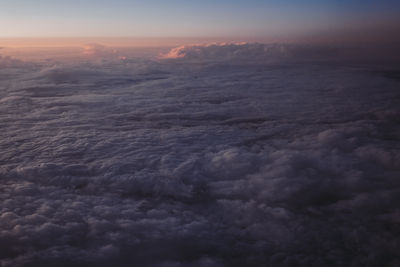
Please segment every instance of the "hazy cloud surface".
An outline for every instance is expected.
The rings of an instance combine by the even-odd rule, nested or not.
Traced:
[[[0,265],[5,266],[397,266],[400,262],[399,210],[400,196],[400,127],[400,71],[391,67],[368,65],[291,62],[293,48],[277,45],[228,44],[177,48],[167,53],[167,59],[144,59],[120,57],[117,52],[98,45],[88,45],[83,52],[89,57],[78,62],[64,61],[25,62],[7,57],[0,57],[0,211]]]

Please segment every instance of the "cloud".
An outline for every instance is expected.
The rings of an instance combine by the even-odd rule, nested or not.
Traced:
[[[397,264],[400,246],[397,228],[399,220],[399,132],[398,128],[399,106],[398,80],[389,77],[374,65],[358,67],[335,64],[290,64],[290,57],[276,63],[264,59],[281,51],[278,46],[269,50],[259,43],[180,48],[175,53],[183,56],[181,60],[155,60],[147,59],[56,61],[34,63],[1,61],[0,98],[0,173],[1,177],[0,208],[0,265],[5,266],[282,266],[388,266]],[[223,62],[239,62],[247,58],[246,64],[219,64]],[[205,57],[207,64],[196,64]]]
[[[105,55],[112,54],[116,53],[116,50],[109,49],[105,46],[100,44],[94,43],[90,43],[92,44],[87,44],[83,46],[83,54],[86,55]]]
[[[3,68],[7,68],[20,67],[22,62],[20,60],[13,58],[9,56],[4,56],[0,55],[0,66]]]
[[[164,59],[175,59],[198,60],[220,61],[223,60],[233,60],[262,61],[281,59],[288,55],[287,47],[283,45],[277,44],[242,43],[215,43],[217,44],[199,45],[190,45],[182,46],[171,49],[168,53],[161,56]]]
[[[131,58],[131,51],[128,49],[116,48],[110,47],[95,43],[89,43],[91,44],[86,44],[82,47],[82,51],[81,56],[82,56],[87,60],[88,60],[95,61],[93,60],[102,61],[124,61]]]
[[[173,60],[181,62],[211,62],[215,63],[220,62],[240,64],[244,64],[286,63],[290,64],[297,63],[338,63],[342,64],[345,62],[349,64],[383,64],[387,65],[392,64],[395,66],[399,61],[396,51],[397,47],[396,44],[386,43],[362,43],[358,42],[343,44],[333,42],[324,44],[315,42],[317,43],[303,43],[299,44],[293,43],[275,43],[270,44],[254,43],[217,43],[201,45],[186,45],[173,48],[167,53],[161,54],[160,59],[169,60]]]
[[[106,46],[101,44],[95,43],[90,43],[82,46],[80,55],[84,57],[85,60],[89,60],[94,61],[94,60],[103,61],[122,61],[129,64],[130,59],[134,61],[152,58],[154,57],[154,49],[145,47],[143,48],[121,47],[116,47]]]

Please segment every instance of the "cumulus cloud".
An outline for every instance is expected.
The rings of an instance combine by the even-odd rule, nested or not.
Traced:
[[[386,44],[378,44],[372,45],[367,43],[341,44],[313,44],[277,43],[273,44],[251,43],[214,43],[202,45],[186,45],[173,48],[167,53],[161,54],[160,58],[170,60],[198,62],[211,62],[215,63],[219,62],[241,64],[246,64],[287,63],[334,63],[361,64],[380,64],[396,66],[399,61],[396,51],[397,47],[395,44],[390,45]]]
[[[0,204],[0,265],[5,266],[334,266],[397,266],[400,247],[398,229],[400,156],[398,119],[400,114],[398,80],[374,66],[355,66],[332,64],[289,64],[292,56],[276,46],[253,44],[227,44],[178,48],[173,53],[184,60],[160,60],[142,59],[93,61],[89,58],[75,62],[9,63],[1,61],[0,84],[0,173],[1,177]],[[278,62],[251,60],[282,53],[286,60]],[[219,64],[240,59],[250,59],[244,64]],[[209,59],[208,64],[197,64],[198,59]],[[90,49],[103,53],[101,48]]]
[[[244,60],[253,62],[258,61],[274,60],[281,59],[289,55],[288,46],[280,44],[270,44],[248,43],[215,43],[217,44],[199,45],[187,45],[178,47],[171,49],[168,53],[161,56],[164,59],[175,59],[198,60],[218,61],[225,60]]]
[[[116,50],[107,49],[107,47],[103,45],[95,43],[90,43],[92,44],[87,44],[82,47],[83,49],[83,54],[86,55],[103,55],[116,52]]]
[[[116,61],[124,61],[135,60],[152,57],[154,52],[152,48],[142,48],[120,47],[111,47],[96,43],[91,43],[81,46],[81,55],[87,60],[93,60],[95,59],[104,61],[106,60],[111,61],[109,60]]]

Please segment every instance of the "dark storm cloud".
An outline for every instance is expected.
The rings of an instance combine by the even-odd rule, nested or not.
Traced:
[[[0,61],[4,78],[0,80],[1,93],[0,172],[1,177],[0,258],[3,266],[308,266],[396,266],[399,261],[398,211],[400,159],[398,118],[400,114],[398,80],[389,78],[375,67],[314,64],[289,65],[285,63],[232,64],[232,57],[253,60],[266,52],[258,45],[244,44],[231,47],[215,46],[185,49],[192,57],[188,60],[122,60],[91,61],[75,63],[53,62],[31,65],[25,62]],[[190,59],[216,55],[220,55],[218,62],[199,64]]]

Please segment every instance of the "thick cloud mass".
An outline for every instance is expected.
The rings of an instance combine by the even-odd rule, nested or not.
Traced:
[[[281,59],[288,56],[292,47],[288,45],[276,44],[241,43],[225,43],[221,44],[199,45],[191,45],[181,46],[170,50],[167,54],[163,55],[163,58],[168,59],[200,60],[217,61],[240,60],[255,62],[261,61]]]
[[[0,58],[0,210],[0,266],[281,266],[398,266],[400,262],[400,175],[400,91],[399,70],[365,65],[329,64],[296,64],[253,61],[265,47],[257,45],[221,47],[213,46],[171,50],[182,59],[154,60],[134,59],[75,62],[23,62],[9,58]],[[203,57],[218,58],[217,62],[192,62]],[[232,57],[245,59],[242,64],[229,64]]]

